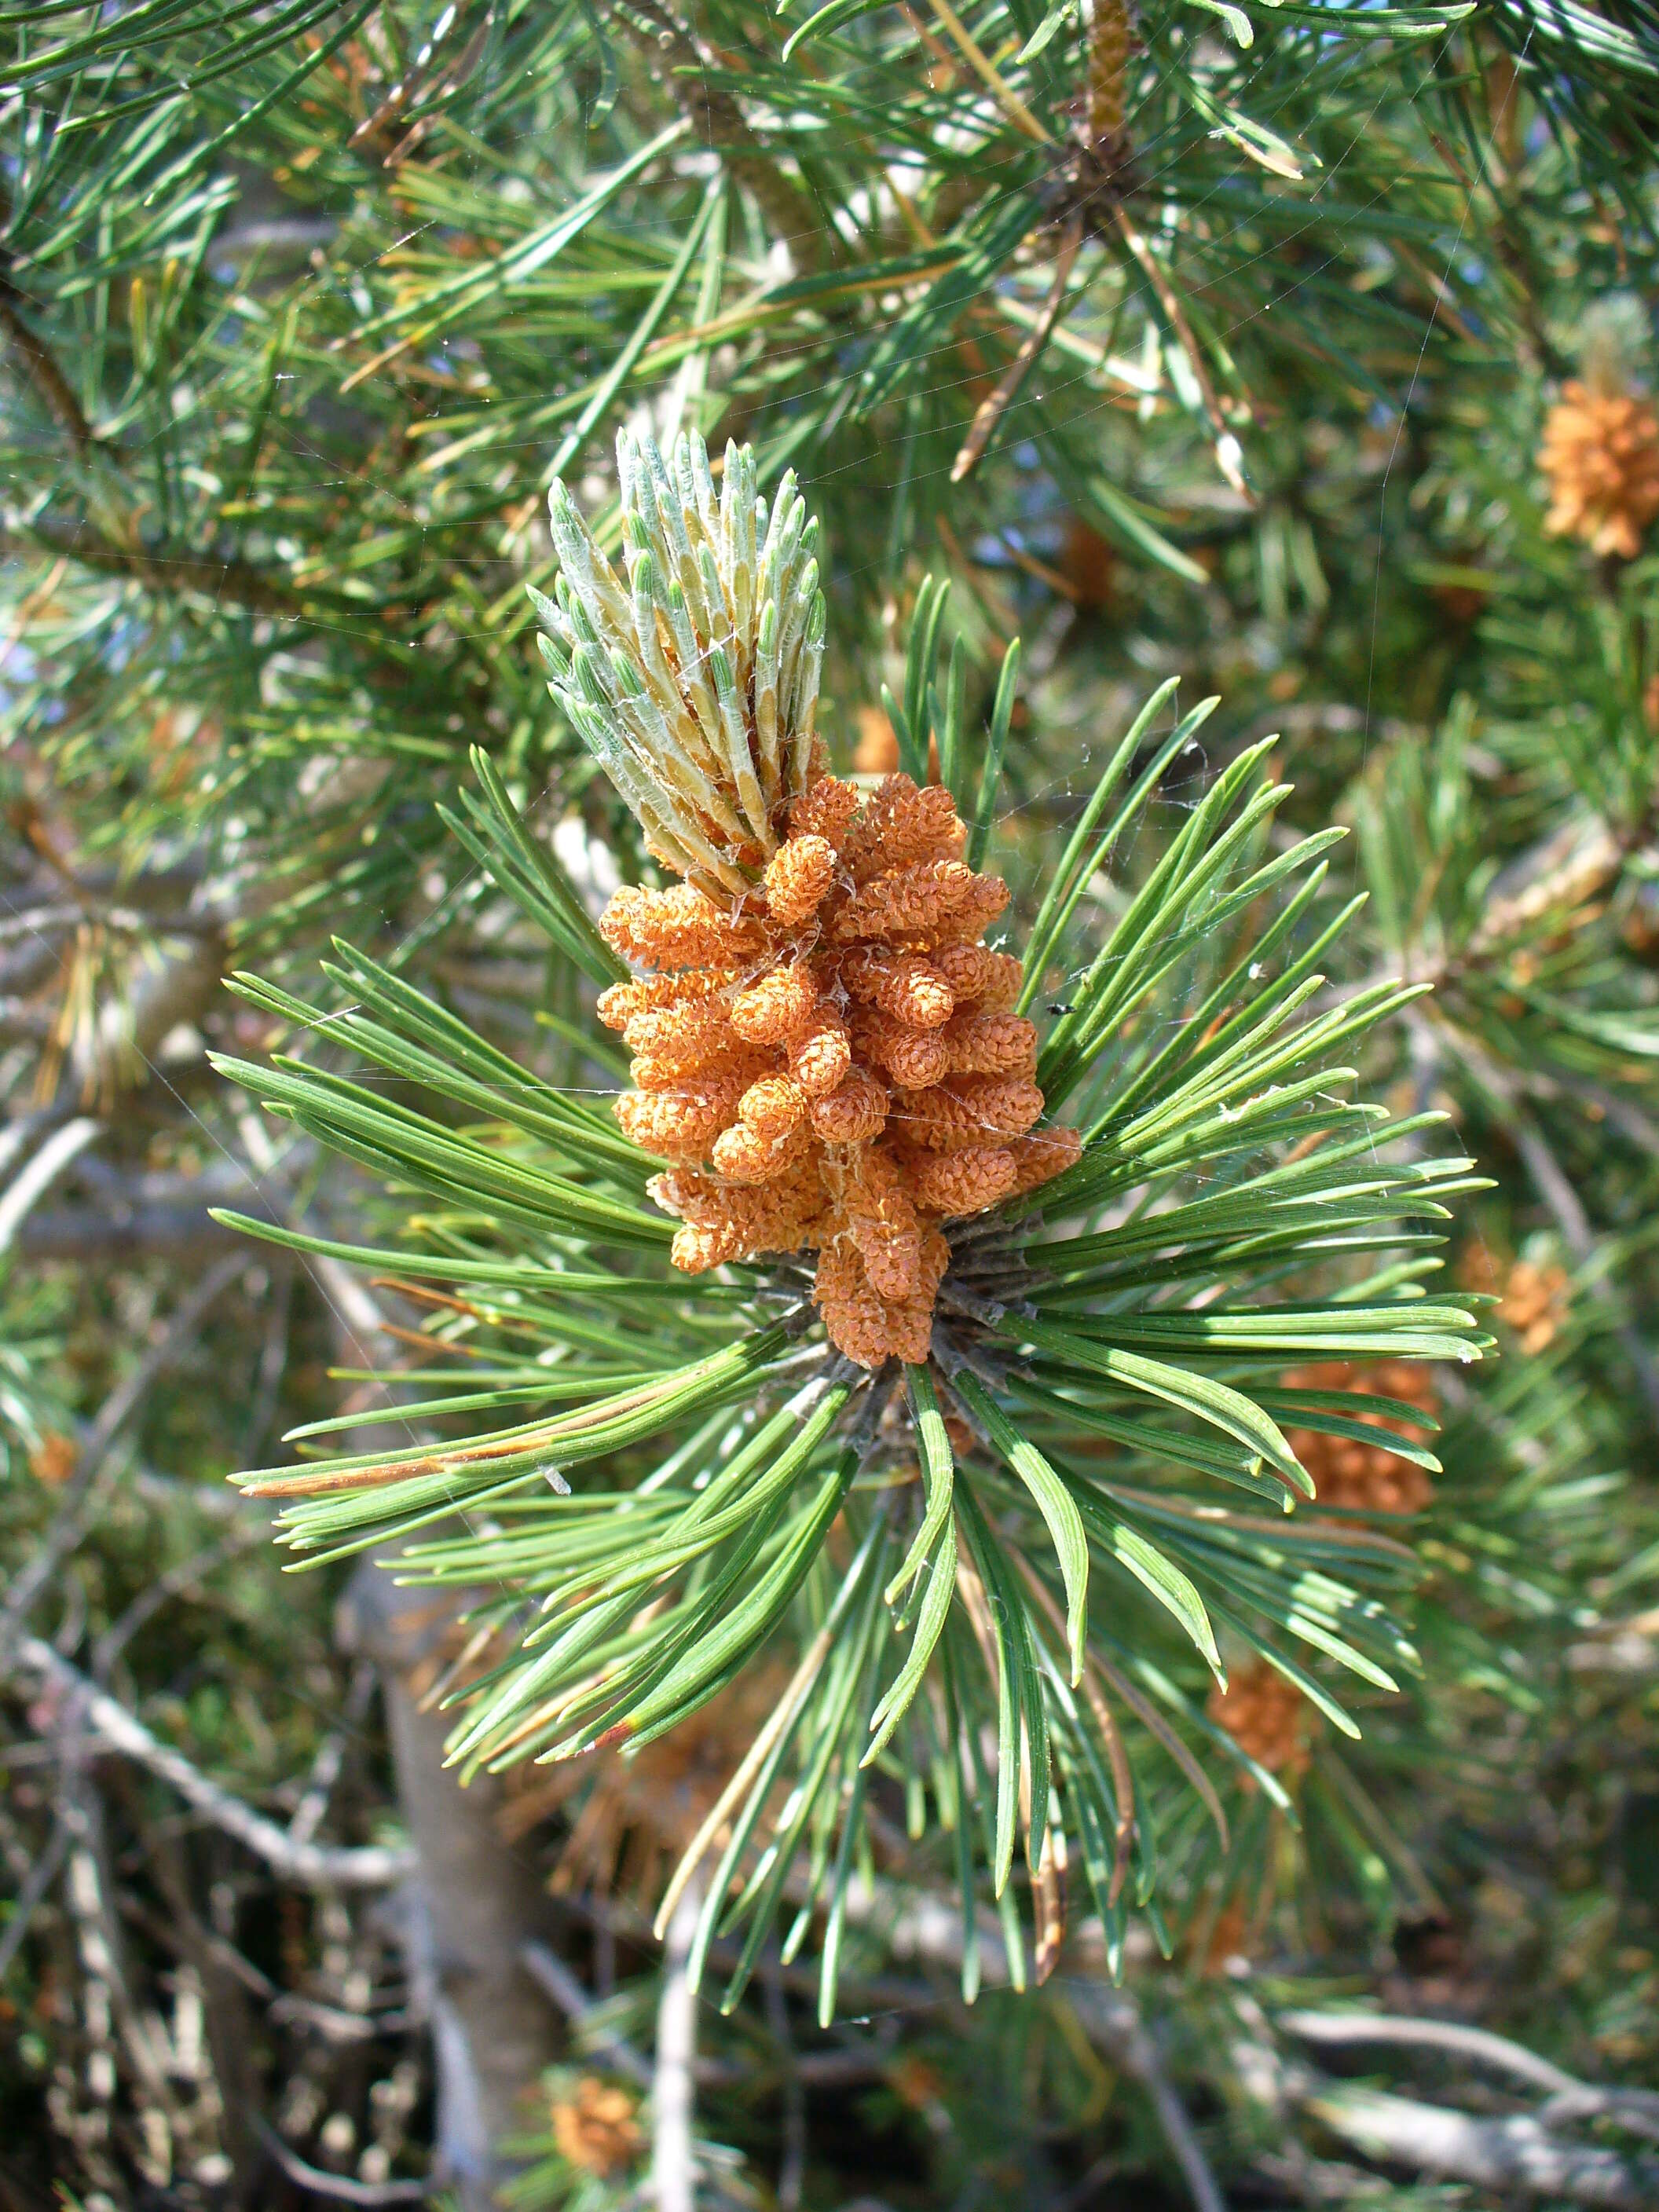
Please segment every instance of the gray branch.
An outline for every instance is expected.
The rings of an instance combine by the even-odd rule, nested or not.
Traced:
[[[205,1316],[229,1285],[252,1263],[243,1251],[222,1259],[171,1314],[165,1329],[109,1395],[85,1436],[52,1525],[28,1564],[17,1577],[0,1613],[0,1664],[3,1663],[11,1637],[56,1574],[59,1565],[83,1534],[83,1519],[92,1486],[115,1439],[158,1377],[191,1340]]]
[[[693,2141],[694,2079],[696,1999],[690,1983],[689,1960],[702,1902],[699,1886],[693,1881],[682,1895],[668,1929],[658,2012],[654,2077],[652,2104],[653,2136],[653,2188],[656,2212],[695,2212],[696,2192]]]
[[[595,2004],[576,1975],[548,1945],[534,1941],[525,1943],[521,1954],[525,1966],[574,2027],[588,2029],[592,2049],[605,2063],[641,2087],[650,2087],[653,2076],[650,2063],[628,2042],[615,2033],[593,2029],[590,2024]]]
[[[0,1196],[0,1254],[9,1249],[20,1228],[40,1197],[79,1152],[99,1134],[102,1125],[95,1117],[83,1115],[74,1118],[52,1132]]]
[[[1123,1991],[1078,1984],[1067,1990],[1089,2033],[1145,2092],[1199,2212],[1227,2212],[1225,2201],[1212,2172],[1192,2121],[1174,2086],[1158,2047],[1146,2029],[1138,2005]]]
[[[1628,2159],[1613,2150],[1573,2142],[1553,2134],[1534,2117],[1480,2118],[1376,2091],[1327,2083],[1303,2100],[1304,2109],[1370,2158],[1442,2178],[1539,2199],[1563,2199],[1578,2205],[1613,2208],[1613,2212],[1651,2212],[1659,2201],[1659,2159]]]
[[[14,1243],[22,1258],[37,1261],[90,1260],[131,1261],[161,1253],[206,1255],[234,1246],[246,1254],[246,1237],[211,1218],[204,1203],[164,1205],[118,1204],[57,1207],[35,1212],[21,1223]],[[267,1208],[257,1204],[241,1208],[257,1218],[268,1218]]]
[[[1304,2041],[1340,2046],[1355,2044],[1437,2049],[1504,2073],[1547,2094],[1551,2118],[1615,2115],[1633,2130],[1659,2142],[1659,2092],[1607,2088],[1583,2081],[1525,2047],[1490,2031],[1460,2022],[1358,2012],[1297,2010],[1278,2014],[1277,2025]]]
[[[160,1741],[131,1711],[36,1637],[19,1638],[11,1663],[73,1704],[78,1721],[94,1739],[169,1784],[193,1808],[265,1862],[279,1877],[307,1888],[385,1887],[404,1878],[412,1860],[407,1850],[374,1847],[332,1847],[296,1843],[283,1829],[204,1775],[179,1753]]]

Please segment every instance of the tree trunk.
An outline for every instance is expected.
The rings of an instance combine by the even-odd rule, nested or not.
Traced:
[[[336,1621],[341,1645],[372,1662],[380,1672],[399,1804],[417,1869],[398,1895],[399,1930],[415,1997],[430,2021],[437,2087],[434,2182],[455,2189],[464,2212],[498,2212],[495,2191],[512,2168],[501,2147],[533,2116],[532,2099],[541,2073],[560,2054],[561,2025],[523,1960],[526,1944],[551,1938],[552,1910],[532,1859],[504,1839],[498,1820],[502,1785],[486,1775],[465,1788],[442,1762],[449,1718],[421,1705],[447,1627],[467,1601],[467,1594],[398,1587],[393,1577],[398,1555],[393,1549],[365,1558],[346,1589]],[[312,1266],[333,1310],[343,1352],[354,1365],[374,1367],[382,1322],[362,1281],[337,1262],[318,1259]],[[375,1435],[367,1428],[353,1448],[374,1449]]]
[[[390,1556],[366,1560],[352,1578],[339,1609],[340,1639],[348,1649],[371,1659],[380,1671],[401,1812],[418,1865],[397,1899],[401,1938],[416,1997],[430,2021],[438,2089],[434,2179],[455,2189],[466,2212],[495,2212],[495,2189],[511,2169],[500,2147],[532,2117],[529,2100],[540,2075],[558,2054],[559,2033],[552,2009],[521,1960],[526,1942],[549,1936],[549,1902],[532,1862],[503,1840],[496,1819],[501,1784],[483,1776],[465,1789],[441,1763],[448,1717],[421,1708],[420,1692],[456,1601],[448,1595],[398,1587]]]

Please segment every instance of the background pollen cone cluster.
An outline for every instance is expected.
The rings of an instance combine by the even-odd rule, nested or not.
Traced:
[[[1569,381],[1547,416],[1539,462],[1550,486],[1552,504],[1544,526],[1548,533],[1579,538],[1598,555],[1634,560],[1640,551],[1644,533],[1659,512],[1659,413],[1651,403],[1623,391],[1595,390],[1583,382]]]
[[[629,962],[654,972],[605,993],[599,1012],[633,1049],[635,1089],[617,1101],[617,1117],[630,1137],[674,1165],[650,1186],[658,1203],[683,1218],[672,1250],[675,1265],[693,1273],[763,1253],[818,1252],[816,1297],[836,1347],[866,1367],[927,1358],[934,1301],[950,1256],[940,1223],[978,1212],[1056,1174],[1078,1157],[1076,1131],[1036,1128],[1042,1110],[1034,1026],[1007,1011],[1019,988],[1019,963],[981,941],[1008,899],[1006,884],[962,863],[965,833],[947,791],[892,775],[865,799],[853,785],[824,775],[792,805],[788,828],[755,898],[728,912],[694,888],[619,890],[600,923],[608,942]]]
[[[625,2089],[593,2075],[582,2075],[565,2095],[555,2098],[549,2112],[554,2140],[560,2154],[580,2171],[605,2179],[623,2174],[645,2154],[646,2135],[639,2121],[637,2100]]]
[[[1376,1395],[1420,1408],[1431,1421],[1437,1413],[1437,1397],[1431,1375],[1417,1362],[1392,1360],[1364,1364],[1332,1361],[1285,1372],[1285,1387],[1301,1390],[1364,1394],[1348,1414],[1357,1425],[1376,1432],[1375,1443],[1314,1431],[1286,1430],[1286,1440],[1313,1480],[1319,1505],[1343,1510],[1410,1515],[1423,1511],[1433,1499],[1433,1486],[1429,1473],[1416,1462],[1401,1456],[1389,1440],[1407,1440],[1391,1419],[1367,1408],[1366,1398]]]
[[[1211,1691],[1206,1709],[1210,1718],[1224,1728],[1245,1754],[1269,1772],[1293,1784],[1305,1772],[1311,1760],[1312,1711],[1298,1688],[1263,1659],[1250,1659],[1231,1669],[1229,1688],[1224,1692],[1218,1686]],[[1240,1785],[1246,1794],[1254,1794],[1257,1785],[1249,1774],[1240,1776]]]
[[[1036,1128],[1043,1109],[1033,1026],[1009,1011],[1019,988],[1020,963],[982,942],[1008,900],[1006,884],[963,864],[966,834],[947,789],[889,774],[867,793],[827,775],[814,726],[825,621],[811,522],[787,477],[770,506],[757,489],[752,453],[727,444],[719,494],[702,440],[683,436],[669,456],[626,432],[617,443],[626,580],[618,577],[561,485],[550,501],[561,571],[554,599],[537,597],[553,693],[642,823],[650,852],[683,882],[671,890],[619,890],[599,922],[607,943],[641,975],[605,993],[598,1011],[629,1044],[635,1086],[616,1107],[626,1133],[671,1167],[650,1186],[657,1203],[682,1219],[672,1257],[690,1273],[763,1254],[818,1253],[815,1295],[834,1346],[860,1364],[925,1361],[950,1249],[939,1226],[1047,1181],[1079,1156],[1076,1131]]]

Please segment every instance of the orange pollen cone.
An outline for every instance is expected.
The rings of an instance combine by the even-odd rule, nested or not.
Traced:
[[[835,1347],[866,1368],[928,1357],[935,1301],[951,1256],[941,1224],[976,1213],[1062,1173],[1081,1150],[1076,1130],[1040,1127],[1035,1028],[1010,1010],[1019,988],[1019,963],[981,941],[1008,900],[1006,884],[963,862],[965,831],[946,791],[895,773],[867,793],[818,775],[790,808],[787,829],[755,893],[727,903],[692,885],[617,892],[599,924],[608,944],[643,974],[604,994],[600,1018],[626,1036],[635,1086],[617,1102],[617,1120],[635,1141],[673,1165],[651,1185],[657,1203],[682,1219],[671,1256],[687,1273],[767,1254],[817,1253],[815,1297]]]

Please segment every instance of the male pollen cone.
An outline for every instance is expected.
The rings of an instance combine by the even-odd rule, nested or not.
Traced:
[[[1218,1686],[1210,1691],[1206,1709],[1210,1718],[1225,1729],[1248,1757],[1271,1773],[1294,1784],[1305,1771],[1311,1760],[1310,1735],[1315,1724],[1313,1711],[1297,1687],[1262,1659],[1251,1659],[1232,1669],[1229,1688],[1224,1692]],[[1242,1776],[1240,1784],[1248,1795],[1256,1788],[1253,1777]]]
[[[1315,1483],[1318,1504],[1340,1510],[1414,1515],[1425,1510],[1433,1499],[1433,1486],[1429,1474],[1414,1462],[1401,1458],[1391,1445],[1406,1439],[1393,1419],[1368,1409],[1364,1398],[1372,1393],[1419,1407],[1431,1421],[1437,1410],[1437,1396],[1432,1378],[1417,1361],[1392,1360],[1371,1363],[1328,1362],[1285,1372],[1285,1387],[1301,1390],[1363,1394],[1349,1415],[1357,1425],[1376,1433],[1375,1443],[1300,1428],[1287,1431],[1287,1443]]]
[[[1599,555],[1635,560],[1648,527],[1659,514],[1659,412],[1650,402],[1625,392],[1596,390],[1574,380],[1564,386],[1562,398],[1549,410],[1538,461],[1549,484],[1553,501],[1544,526],[1547,534],[1577,537]]]
[[[549,521],[561,566],[553,597],[533,593],[552,695],[641,824],[647,851],[682,880],[670,890],[620,889],[600,921],[606,942],[636,972],[600,997],[599,1017],[625,1037],[635,1087],[617,1102],[619,1123],[640,1146],[671,1164],[650,1187],[659,1204],[681,1219],[672,1257],[688,1273],[766,1254],[817,1253],[817,1297],[832,1343],[866,1367],[928,1358],[934,1302],[951,1256],[941,1223],[981,1212],[1062,1171],[1081,1150],[1074,1129],[1043,1128],[1034,1029],[1013,1012],[1020,964],[982,942],[1009,897],[1005,882],[964,864],[965,832],[948,789],[890,772],[867,793],[825,774],[816,722],[827,611],[818,582],[817,530],[787,472],[770,500],[760,494],[752,451],[728,443],[718,488],[701,437],[684,434],[668,453],[627,431],[617,445],[625,576],[619,576],[561,483],[551,488]]]
[[[1019,962],[981,941],[1008,902],[1006,883],[964,865],[965,831],[947,790],[890,774],[868,792],[820,774],[795,798],[757,894],[726,902],[692,885],[618,891],[599,923],[607,942],[642,974],[604,993],[598,1011],[630,1048],[635,1088],[617,1101],[617,1121],[635,1142],[672,1164],[649,1187],[657,1203],[682,1219],[672,1257],[688,1273],[763,1254],[817,1253],[815,1297],[836,1348],[866,1368],[928,1358],[935,1299],[950,1258],[941,1223],[980,1212],[1063,1171],[1081,1150],[1075,1129],[1036,1127],[1043,1110],[1034,1026],[1009,1011],[1019,988]]]

